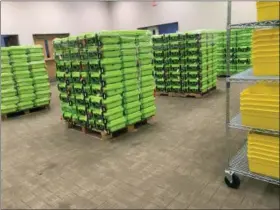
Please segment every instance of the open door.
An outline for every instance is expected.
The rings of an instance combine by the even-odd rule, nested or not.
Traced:
[[[55,81],[56,79],[56,65],[54,57],[53,39],[58,38],[68,37],[69,35],[69,33],[64,33],[66,34],[35,34],[33,35],[34,43],[37,45],[41,45],[43,48],[44,55],[47,68],[47,71],[49,76],[49,80],[51,81]]]

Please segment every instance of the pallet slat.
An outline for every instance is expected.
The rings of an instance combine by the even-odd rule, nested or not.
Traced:
[[[22,110],[14,112],[3,114],[1,114],[1,118],[2,120],[6,120],[10,118],[17,117],[25,115],[27,115],[35,113],[48,109],[50,109],[50,104],[48,104],[46,105],[41,106],[30,108],[31,109]]]
[[[172,92],[161,92],[157,91],[156,94],[157,96],[161,96],[178,97],[190,97],[199,98],[204,97],[209,94],[217,88],[215,87],[212,88],[207,91],[203,93],[188,93]]]
[[[67,121],[65,121],[66,125],[68,129],[73,129],[82,132],[82,133],[90,135],[102,140],[111,140],[120,135],[124,133],[131,132],[136,132],[140,126],[148,124],[150,124],[150,122],[154,121],[154,116],[136,123],[131,125],[129,125],[122,129],[109,134],[105,131],[94,129],[90,129],[84,126],[76,125],[71,122]]]

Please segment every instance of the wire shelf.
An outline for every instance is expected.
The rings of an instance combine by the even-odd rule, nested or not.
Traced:
[[[234,128],[242,130],[251,131],[262,133],[270,135],[279,135],[279,130],[272,130],[262,129],[241,125],[241,115],[239,114],[230,121],[230,90],[231,86],[230,83],[235,82],[250,82],[250,83],[259,81],[274,82],[279,82],[279,76],[254,76],[252,67],[250,69],[232,76],[226,79],[226,117],[227,127],[226,131],[228,152],[228,161],[229,166],[228,170],[225,170],[225,182],[227,185],[229,187],[237,189],[240,184],[240,180],[238,176],[234,176],[234,173],[244,176],[250,177],[256,179],[266,182],[279,185],[279,179],[275,179],[270,177],[264,176],[250,172],[248,163],[247,154],[247,144],[244,145],[232,159],[231,156],[231,149],[229,128]],[[227,72],[229,72],[230,64],[230,52],[231,30],[234,29],[241,29],[274,28],[280,28],[280,20],[276,20],[257,22],[234,24],[231,23],[232,15],[232,0],[227,0],[227,40],[226,44],[227,48],[227,58],[226,62],[227,66]]]
[[[280,25],[280,20],[272,20],[270,21],[253,22],[248,23],[232,24],[230,26],[231,29],[249,28],[270,28],[279,27]]]
[[[237,115],[230,121],[229,126],[229,127],[242,130],[249,131],[253,131],[259,133],[267,134],[272,135],[279,135],[279,131],[278,130],[264,129],[256,128],[248,126],[246,126],[242,125],[241,120],[241,115],[240,113]]]
[[[259,180],[267,182],[273,184],[280,185],[280,181],[279,179],[257,174],[250,172],[248,163],[247,152],[247,141],[231,160],[229,164],[229,170],[243,176],[245,176]]]
[[[239,83],[246,82],[253,82],[260,81],[275,82],[279,82],[279,76],[254,76],[253,73],[253,69],[251,68],[249,69],[234,75],[226,79],[228,80],[226,81]]]

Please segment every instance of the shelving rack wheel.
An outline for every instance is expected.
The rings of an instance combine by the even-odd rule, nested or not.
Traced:
[[[230,129],[236,129],[243,130],[252,131],[264,134],[273,135],[279,136],[279,130],[258,129],[253,127],[243,126],[241,122],[241,114],[236,115],[233,119],[230,119],[230,93],[231,83],[254,83],[258,81],[274,82],[279,83],[279,76],[254,76],[252,68],[245,71],[237,74],[230,77],[230,51],[231,29],[250,28],[279,28],[280,24],[279,20],[266,21],[260,22],[254,22],[238,24],[231,24],[231,15],[232,0],[228,0],[227,15],[227,60],[226,70],[227,75],[226,84],[226,135],[228,154],[228,166],[225,170],[225,176],[224,180],[227,186],[235,189],[239,188],[240,184],[240,180],[239,175],[255,179],[276,185],[280,185],[279,179],[258,174],[250,172],[248,164],[247,153],[247,142],[245,141],[243,145],[239,151],[234,155],[231,154]]]

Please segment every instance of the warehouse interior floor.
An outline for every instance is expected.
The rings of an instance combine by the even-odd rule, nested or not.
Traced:
[[[228,189],[224,182],[224,170],[227,165],[227,150],[225,138],[225,90],[224,79],[219,79],[217,90],[204,98],[183,98],[157,97],[157,114],[153,123],[140,127],[137,132],[123,134],[113,141],[102,141],[91,136],[67,128],[60,119],[58,92],[55,85],[52,86],[52,96],[51,109],[16,118],[6,120],[2,122],[2,199],[2,208],[46,208],[88,208],[92,209],[97,208],[111,209],[116,208],[176,209],[181,208],[270,208],[279,209],[279,187],[243,177],[242,182],[239,190]],[[246,134],[233,130],[230,137],[233,141],[232,148],[238,148],[242,143]],[[242,87],[233,87],[232,107],[236,112],[239,103],[238,94]]]

